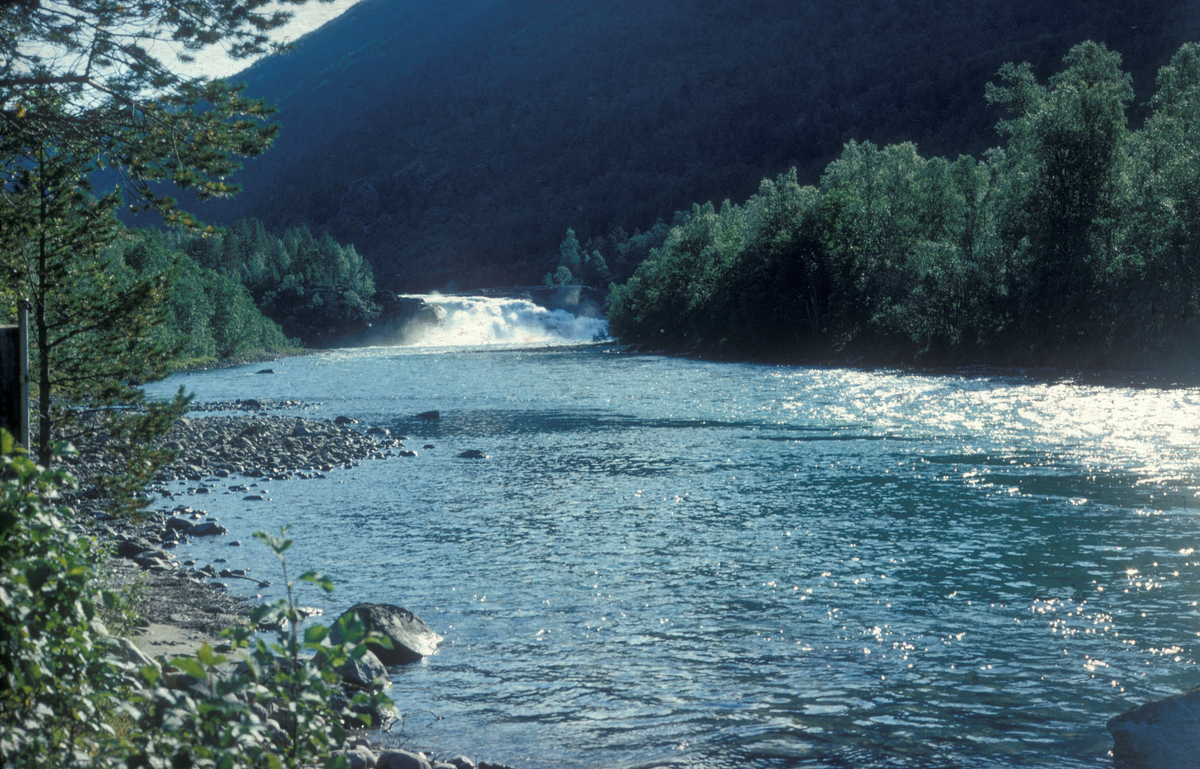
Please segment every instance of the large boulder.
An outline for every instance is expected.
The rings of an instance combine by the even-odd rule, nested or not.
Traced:
[[[376,765],[377,769],[431,769],[431,765],[423,756],[403,750],[389,750],[379,754]]]
[[[368,647],[384,665],[400,665],[418,661],[422,658],[434,654],[443,639],[418,617],[408,610],[389,604],[357,604],[346,611],[342,616],[355,612],[364,624],[368,632],[377,632],[387,636],[391,641],[394,648],[388,649],[370,643]],[[330,640],[337,644],[343,640],[336,622],[330,635]]]
[[[1185,769],[1189,767],[1200,767],[1200,686],[1185,693],[1150,702],[1110,719],[1106,724],[1114,739],[1113,757],[1115,769]]]

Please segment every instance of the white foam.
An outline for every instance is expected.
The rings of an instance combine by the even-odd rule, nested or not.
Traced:
[[[406,295],[406,298],[419,298],[446,311],[444,319],[439,327],[425,326],[406,335],[404,346],[436,347],[451,346],[527,345],[545,346],[568,345],[600,341],[608,338],[608,325],[606,319],[573,314],[563,309],[549,310],[528,300],[511,298],[446,296],[432,295]]]

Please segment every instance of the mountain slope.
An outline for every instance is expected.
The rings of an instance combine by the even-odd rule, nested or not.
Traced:
[[[352,244],[372,262],[381,288],[408,290],[533,282],[558,262],[557,245],[570,226],[583,242],[616,226],[644,228],[697,200],[745,199],[762,179],[795,165],[810,182],[850,138],[880,142],[916,141],[925,154],[979,153],[996,144],[995,111],[982,100],[983,87],[1004,61],[1032,61],[1040,77],[1056,70],[1070,45],[1093,38],[1124,54],[1141,102],[1153,91],[1153,72],[1200,29],[1192,3],[1181,0],[1070,0],[1038,7],[984,0],[873,0],[853,4],[832,0],[710,0],[705,3],[560,0],[365,0],[342,17],[300,40],[294,53],[261,61],[242,74],[250,93],[276,102],[284,128],[276,147],[238,175],[247,190],[235,199],[201,207],[200,216],[219,223],[252,214],[274,229],[305,223]]]

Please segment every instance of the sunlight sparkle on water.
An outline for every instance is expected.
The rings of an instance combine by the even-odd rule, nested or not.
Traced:
[[[325,480],[272,482],[272,501],[247,513],[236,496],[206,495],[203,503],[242,539],[252,530],[293,524],[297,567],[330,572],[338,586],[325,616],[356,601],[401,602],[447,636],[442,650],[418,669],[398,671],[393,695],[406,713],[432,709],[441,717],[405,733],[418,745],[463,747],[531,769],[665,765],[768,769],[786,762],[825,768],[1092,767],[1109,761],[1105,720],[1135,704],[1200,683],[1195,663],[1200,634],[1197,494],[1200,459],[1197,391],[1049,383],[1014,377],[967,377],[725,364],[631,355],[600,346],[525,347],[463,347],[388,348],[322,353],[276,364],[276,377],[254,377],[254,369],[207,372],[154,385],[167,398],[182,382],[201,399],[294,398],[323,402],[321,415],[346,414],[438,447],[410,460],[386,459]],[[228,557],[222,542],[188,544],[197,558]],[[274,564],[244,548],[245,565],[268,575]],[[478,463],[454,458],[467,447],[484,449],[494,458]],[[487,310],[476,317],[513,325],[525,321]],[[439,408],[442,419],[425,424],[410,415]]]

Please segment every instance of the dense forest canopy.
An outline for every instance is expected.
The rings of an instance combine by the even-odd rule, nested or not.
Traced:
[[[248,93],[277,103],[282,131],[272,152],[248,162],[239,175],[245,194],[198,208],[203,219],[227,224],[244,215],[255,215],[273,232],[302,223],[352,245],[373,264],[380,288],[410,291],[538,282],[558,265],[563,234],[571,227],[580,243],[609,237],[615,227],[645,231],[697,200],[746,199],[760,182],[795,167],[800,181],[814,183],[847,142],[916,143],[923,155],[976,156],[1002,141],[994,129],[1002,110],[981,97],[1003,62],[1031,62],[1035,77],[1046,79],[1073,45],[1090,38],[1122,53],[1138,99],[1130,105],[1133,126],[1141,123],[1156,70],[1200,28],[1195,5],[1177,0],[1070,0],[1048,4],[984,1],[715,0],[703,3],[620,1],[614,3],[452,0],[421,4],[365,0],[338,19],[297,42],[294,53],[263,60],[243,73]]]
[[[988,101],[1006,109],[999,126],[1008,141],[982,158],[923,158],[911,142],[887,146],[850,141],[815,186],[800,186],[795,171],[762,182],[758,193],[743,204],[696,205],[670,229],[628,281],[613,289],[610,299],[611,330],[624,339],[675,350],[814,356],[848,353],[878,361],[939,363],[994,362],[1088,367],[1195,368],[1200,364],[1200,91],[1200,44],[1186,43],[1161,71],[1144,125],[1131,131],[1126,114],[1135,94],[1119,55],[1092,41],[1073,47],[1059,72],[1042,84],[1028,64],[1006,64],[987,91]],[[564,246],[561,270],[572,252]]]

